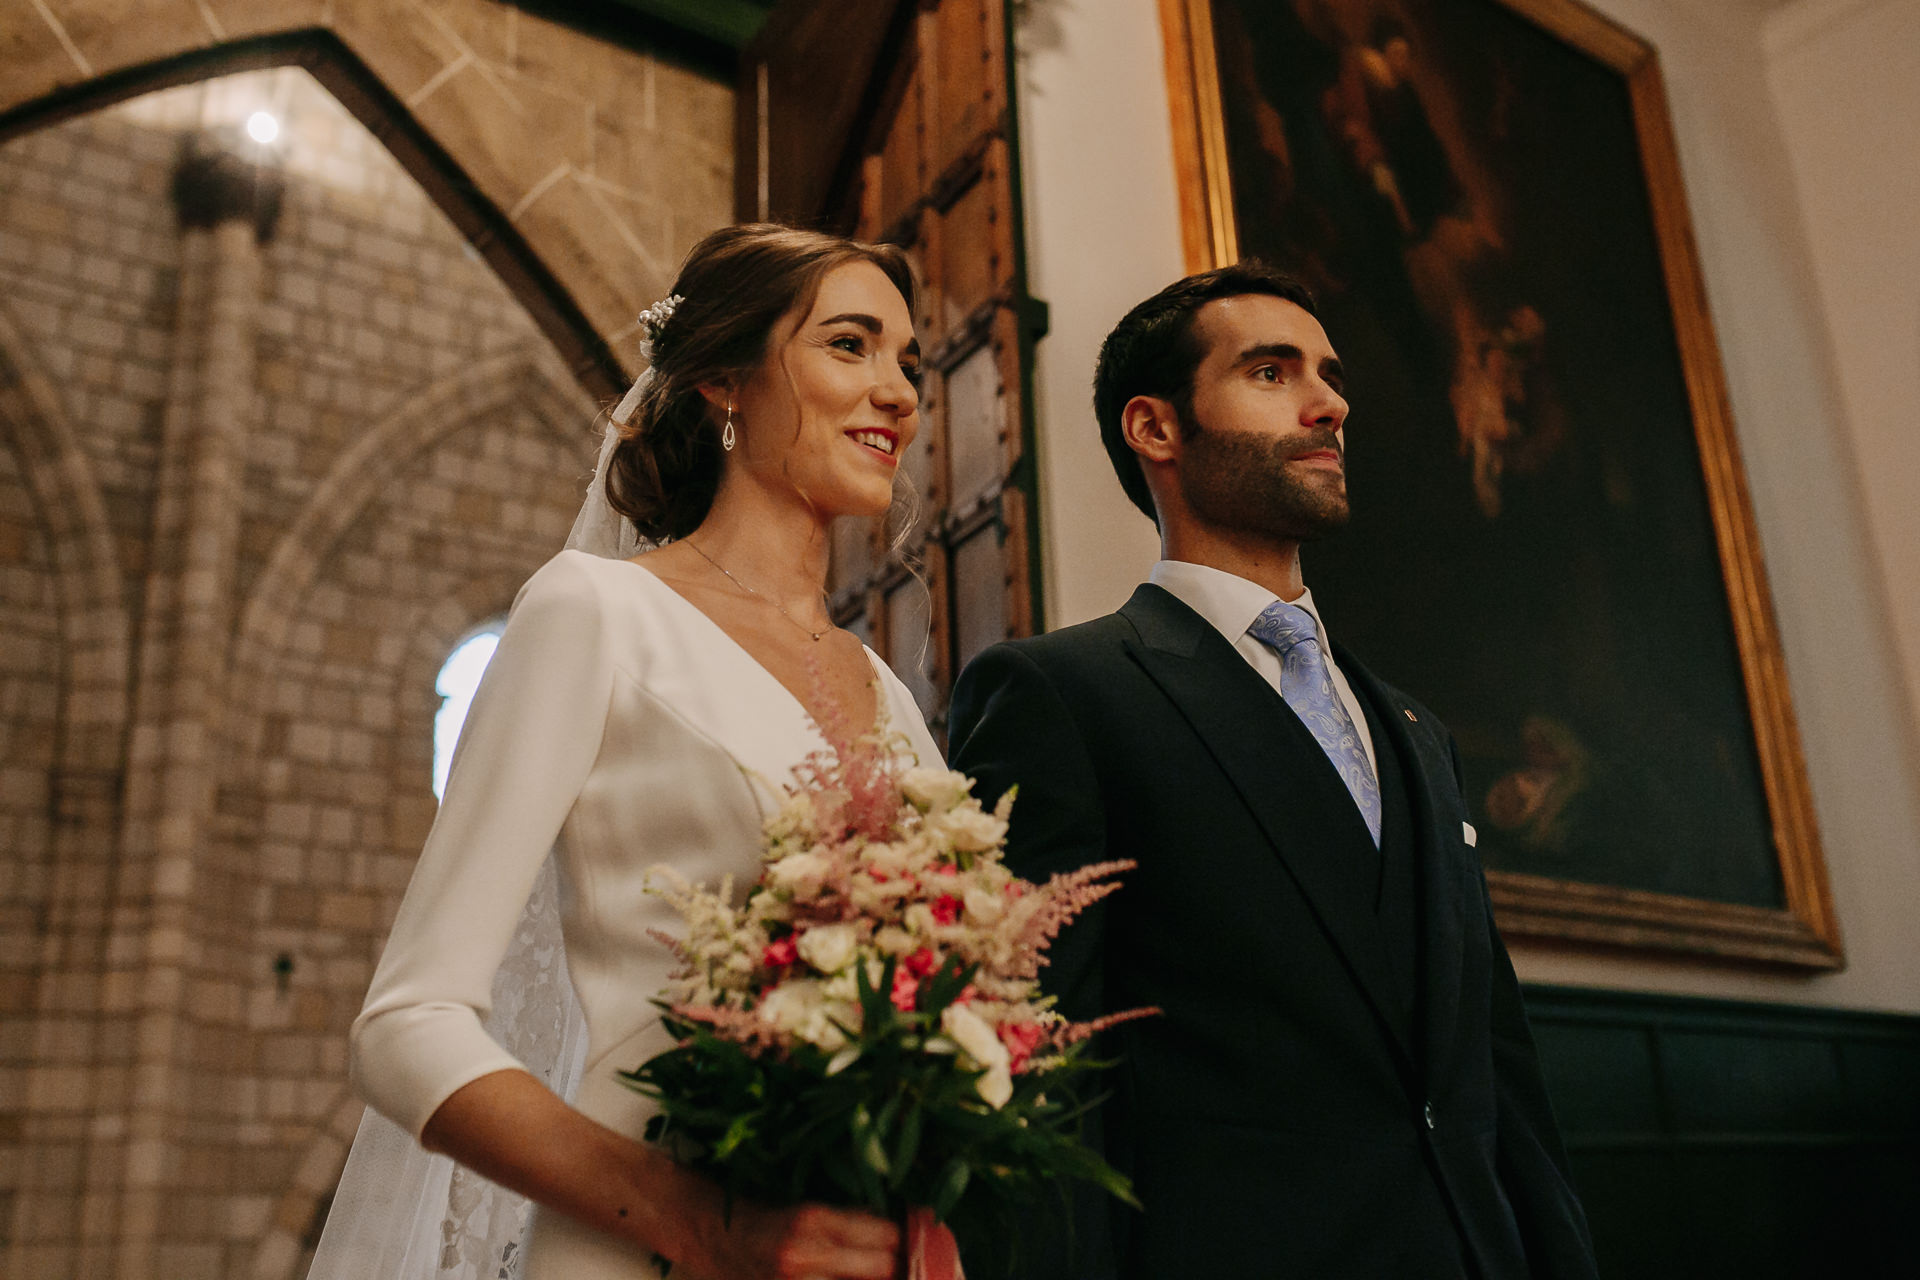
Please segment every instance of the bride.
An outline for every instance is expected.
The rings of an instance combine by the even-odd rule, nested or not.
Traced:
[[[617,514],[658,548],[627,559],[563,550],[522,589],[460,739],[444,798],[352,1035],[353,1078],[370,1105],[427,1147],[542,1205],[525,1252],[526,1280],[644,1280],[662,1258],[689,1280],[893,1277],[899,1252],[897,1227],[875,1216],[821,1206],[724,1208],[719,1187],[639,1140],[653,1104],[615,1078],[671,1045],[652,1004],[675,960],[651,931],[678,932],[672,909],[644,891],[646,869],[665,862],[695,881],[756,874],[763,809],[792,766],[823,743],[815,724],[834,714],[904,734],[925,762],[939,755],[907,690],[856,637],[831,625],[823,597],[830,521],[887,511],[899,458],[918,430],[912,276],[901,251],[768,224],[719,230],[693,248],[667,300],[647,313],[652,366],[616,414],[594,483]],[[558,875],[566,962],[587,1030],[584,1068],[570,1106],[484,1030],[495,976],[550,852]],[[504,1274],[496,1255],[480,1275]]]

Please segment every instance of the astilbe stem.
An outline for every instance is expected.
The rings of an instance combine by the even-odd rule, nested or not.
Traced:
[[[1133,869],[1138,864],[1133,860],[1122,859],[1090,864],[1072,872],[1055,874],[1040,891],[1045,902],[1028,921],[1014,947],[1015,959],[1008,969],[1009,976],[1032,979],[1049,959],[1044,953],[1060,930],[1091,905],[1120,888],[1118,881],[1098,882],[1109,876]]]
[[[756,1054],[778,1048],[780,1041],[779,1032],[771,1024],[764,1022],[751,1012],[708,1004],[679,1004],[672,1007],[673,1016],[707,1026],[720,1038],[741,1045]]]
[[[1163,1010],[1156,1006],[1147,1006],[1105,1015],[1085,1022],[1056,1024],[1048,1033],[1047,1042],[1053,1050],[1059,1051],[1119,1024],[1143,1018],[1162,1015]]]
[[[825,750],[811,753],[795,772],[805,782],[842,791],[847,798],[838,818],[849,835],[863,835],[872,840],[883,840],[889,835],[898,807],[894,759],[882,748],[877,723],[868,733],[856,736],[850,729],[844,709],[827,686],[824,672],[814,654],[809,652],[804,659],[818,712],[814,719],[827,745]]]

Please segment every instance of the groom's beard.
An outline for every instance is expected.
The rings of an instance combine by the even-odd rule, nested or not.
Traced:
[[[1322,470],[1290,466],[1292,460],[1307,452],[1328,448],[1345,457],[1337,432],[1318,430],[1306,436],[1275,437],[1263,434],[1209,429],[1188,414],[1183,425],[1186,435],[1178,475],[1187,507],[1213,526],[1264,535],[1280,541],[1303,542],[1320,539],[1346,526],[1350,513],[1344,480]]]

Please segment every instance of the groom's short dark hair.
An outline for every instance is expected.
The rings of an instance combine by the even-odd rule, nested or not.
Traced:
[[[1194,332],[1194,316],[1206,303],[1223,298],[1252,294],[1271,295],[1293,303],[1317,317],[1313,295],[1301,281],[1256,259],[1184,277],[1132,308],[1106,337],[1098,357],[1094,380],[1094,408],[1104,444],[1121,485],[1133,503],[1157,523],[1157,515],[1138,458],[1127,445],[1122,430],[1123,409],[1135,396],[1151,396],[1171,401],[1183,424],[1190,418],[1193,378],[1204,355]]]

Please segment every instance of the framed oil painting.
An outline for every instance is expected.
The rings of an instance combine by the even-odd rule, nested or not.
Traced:
[[[1310,584],[1336,635],[1380,672],[1428,702],[1456,733],[1499,925],[1508,936],[1601,943],[1815,969],[1843,962],[1799,742],[1653,49],[1573,0],[1161,0],[1188,254],[1194,269],[1257,255],[1304,277],[1348,372],[1350,526],[1304,552]]]

